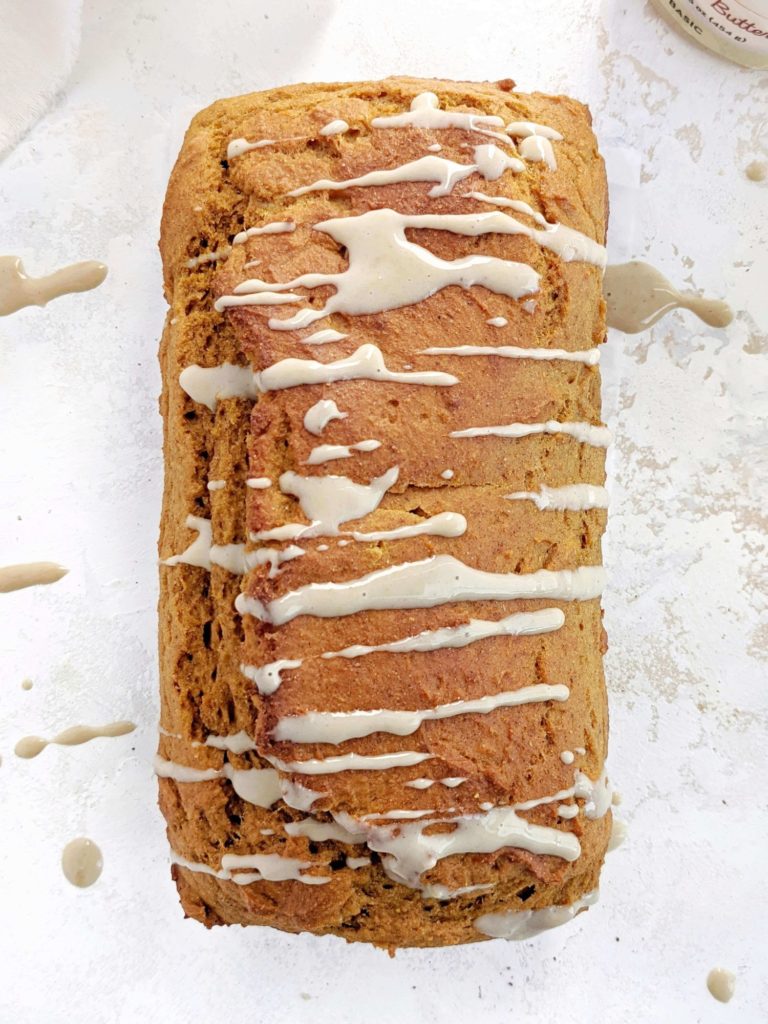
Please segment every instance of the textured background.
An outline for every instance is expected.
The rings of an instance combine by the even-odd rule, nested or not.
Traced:
[[[642,0],[488,0],[472,5],[443,0],[185,3],[86,2],[82,56],[64,98],[0,166],[2,251],[21,255],[32,274],[81,258],[104,258],[111,272],[101,289],[0,321],[2,485],[0,489],[0,562],[56,558],[72,569],[61,584],[2,597],[0,718],[3,926],[0,936],[2,1022],[254,1020],[275,1022],[442,1021],[472,1015],[483,1021],[763,1021],[766,1001],[765,785],[767,623],[758,570],[766,555],[760,531],[766,491],[766,246],[768,184],[747,181],[744,166],[766,155],[766,75],[727,65],[672,33]],[[452,951],[404,951],[393,961],[371,949],[265,931],[206,931],[180,917],[149,765],[155,745],[155,540],[161,479],[156,342],[164,315],[156,237],[166,179],[190,115],[216,97],[298,80],[380,77],[392,73],[517,80],[519,88],[569,92],[589,103],[611,169],[612,259],[648,258],[680,283],[729,298],[739,314],[720,334],[679,313],[641,337],[612,336],[604,354],[605,418],[617,435],[611,458],[612,519],[604,550],[612,579],[606,600],[613,735],[611,763],[631,835],[605,866],[601,903],[573,925],[524,945],[498,942]],[[11,753],[20,735],[129,717],[140,725],[132,736],[73,749],[51,748],[27,763]],[[88,891],[70,887],[58,867],[63,844],[82,833],[100,843],[106,859],[102,879]],[[738,972],[737,994],[727,1009],[708,996],[704,977],[716,963]]]

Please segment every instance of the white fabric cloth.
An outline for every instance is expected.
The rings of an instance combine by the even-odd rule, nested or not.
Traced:
[[[0,0],[0,39],[2,43],[0,61],[0,158],[8,152],[49,108],[65,84],[74,66],[80,46],[82,0]]]

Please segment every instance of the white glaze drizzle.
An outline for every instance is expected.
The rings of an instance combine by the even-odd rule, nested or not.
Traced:
[[[355,542],[374,542],[403,539],[421,535],[439,536],[449,538],[461,536],[467,531],[467,520],[463,515],[452,512],[444,512],[421,520],[417,523],[387,530],[368,532],[353,531],[350,535]]]
[[[565,617],[560,608],[549,608],[531,612],[515,613],[497,621],[470,619],[467,624],[427,631],[388,643],[371,646],[365,645],[354,645],[339,651],[325,652],[320,657],[327,659],[339,657],[354,658],[377,652],[405,653],[414,652],[428,652],[448,648],[460,648],[489,637],[531,635],[555,631],[563,625]]]
[[[251,569],[264,564],[270,564],[269,578],[274,578],[279,572],[280,565],[303,555],[305,550],[293,544],[283,550],[265,547],[246,553],[244,543],[218,545],[212,544],[212,529],[210,520],[198,516],[188,515],[185,522],[187,527],[196,531],[198,535],[195,539],[184,551],[165,560],[162,564],[173,566],[182,563],[210,570],[214,564],[236,575],[243,575]]]
[[[334,400],[322,399],[313,405],[306,413],[303,420],[304,428],[310,433],[316,436],[321,434],[330,421],[346,419],[350,413],[340,411]]]
[[[436,94],[428,91],[415,96],[410,105],[410,110],[399,114],[375,117],[371,122],[372,127],[388,129],[408,127],[437,130],[451,128],[456,128],[472,131],[508,142],[508,138],[500,132],[493,131],[491,127],[483,126],[503,127],[503,119],[495,115],[486,115],[440,109],[440,101]]]
[[[527,227],[513,217],[507,218],[520,229],[505,232],[512,234],[523,234],[536,242],[545,249],[549,249],[567,263],[576,262],[590,263],[604,270],[608,260],[607,250],[583,232],[556,222],[552,223],[521,200],[506,199],[500,196],[488,196],[478,191],[473,191],[466,196],[494,206],[506,207],[525,214],[543,226],[541,230],[534,227]]]
[[[224,854],[221,859],[222,870],[230,873],[231,880],[239,884],[249,884],[254,881],[265,880],[275,882],[293,880],[312,885],[324,885],[331,880],[330,876],[322,876],[306,875],[301,872],[313,866],[312,862],[282,856],[278,854],[250,854],[244,855]],[[244,869],[253,869],[250,873],[238,875],[233,872]]]
[[[349,125],[344,119],[334,119],[328,123],[319,130],[319,134],[322,136],[331,136],[346,133],[349,129]]]
[[[486,320],[486,323],[490,326],[499,328],[504,327],[508,325],[508,320],[503,317],[494,317]]]
[[[564,819],[571,819],[578,816],[580,809],[577,804],[563,804],[558,807],[558,816]]]
[[[611,826],[611,833],[606,852],[612,852],[622,845],[626,839],[628,834],[628,828],[626,822],[613,816]]]
[[[217,768],[201,769],[185,766],[168,760],[156,754],[153,760],[154,773],[161,778],[168,778],[178,782],[187,783],[196,783],[214,780],[223,777],[223,772]]]
[[[207,484],[207,488],[210,492],[221,490],[225,488],[227,483],[225,479],[219,479],[217,480],[209,480]]]
[[[577,859],[582,849],[575,834],[548,826],[536,825],[519,816],[514,807],[498,807],[482,814],[461,816],[453,818],[429,818],[413,822],[400,822],[395,826],[366,823],[343,812],[336,812],[333,817],[351,831],[359,828],[367,830],[366,844],[382,856],[382,866],[390,878],[411,888],[419,888],[421,875],[435,866],[440,860],[453,855],[472,853],[492,853],[507,847],[514,847],[536,854],[556,856],[570,862]],[[444,823],[455,825],[452,831],[426,834],[426,829],[433,825]]]
[[[293,232],[296,227],[294,222],[274,222],[261,226],[255,226],[239,232],[234,236],[231,245],[220,246],[216,251],[205,252],[187,260],[186,265],[188,269],[193,269],[200,265],[211,263],[230,256],[234,246],[243,244],[250,238],[254,236]],[[249,261],[245,266],[257,265],[261,260]]]
[[[448,480],[452,479],[456,473],[451,469],[447,469],[442,471],[440,475],[442,479]]]
[[[272,482],[270,478],[264,477],[253,477],[245,479],[246,486],[252,489],[266,489],[272,486]]]
[[[526,940],[535,937],[543,931],[566,924],[572,920],[581,911],[595,904],[599,894],[595,891],[586,895],[567,905],[557,905],[535,910],[503,911],[482,915],[475,920],[473,927],[482,934],[492,938],[501,938],[509,940]]]
[[[528,162],[543,162],[551,170],[557,170],[557,163],[552,144],[550,140],[538,135],[532,135],[519,142],[518,151],[521,157]]]
[[[348,269],[334,274],[305,274],[284,283],[265,282],[254,277],[237,285],[232,295],[221,296],[214,304],[216,309],[274,301],[274,296],[301,287],[333,286],[336,290],[321,309],[305,309],[286,320],[271,319],[268,326],[277,330],[302,328],[337,311],[354,314],[376,313],[417,303],[446,287],[454,285],[467,289],[477,284],[517,300],[538,291],[538,274],[528,264],[485,256],[472,256],[445,262],[425,248],[407,239],[405,229],[441,230],[474,237],[491,233],[525,236],[560,256],[565,262],[584,261],[603,269],[606,264],[606,249],[582,233],[558,223],[543,229],[529,227],[507,214],[497,211],[472,214],[434,214],[408,215],[384,208],[369,211],[360,215],[319,222],[314,228],[327,233],[348,249]],[[371,279],[377,282],[376,290],[370,287]]]
[[[415,820],[437,812],[433,809],[407,809],[397,808],[386,811],[380,811],[372,812],[362,816],[361,821],[365,822],[375,820]],[[449,810],[455,810],[454,807]]]
[[[495,888],[494,883],[486,883],[461,887],[453,889],[441,884],[429,884],[420,886],[420,890],[424,899],[434,899],[443,901],[457,898],[470,893]]]
[[[189,514],[184,522],[188,529],[197,531],[197,536],[191,544],[183,551],[164,560],[162,564],[169,566],[174,566],[181,563],[211,570],[211,560],[212,530],[210,520]]]
[[[553,226],[546,218],[527,203],[521,200],[498,196],[491,196],[481,191],[471,191],[464,194],[464,198],[471,198],[487,204],[515,210],[517,212],[522,213],[532,218],[534,222],[545,228]]]
[[[573,570],[541,570],[524,574],[488,572],[469,566],[450,555],[437,555],[420,561],[398,564],[343,583],[310,583],[265,604],[243,594],[238,596],[237,609],[275,625],[281,625],[301,615],[312,615],[324,618],[349,615],[368,609],[396,609],[425,608],[456,602],[483,600],[511,600],[529,598],[572,600],[586,600],[598,597],[604,584],[604,570],[598,566],[583,566]]]
[[[226,735],[209,734],[206,739],[203,745],[228,751],[235,754],[241,754],[246,752],[255,750],[256,746],[250,736],[244,730],[237,733]]]
[[[398,372],[389,370],[385,364],[383,355],[379,348],[372,344],[364,344],[349,356],[327,363],[322,363],[314,360],[289,358],[280,361],[256,374],[259,389],[266,392],[308,384],[323,384],[354,380],[367,380],[430,386],[450,386],[458,383],[458,379],[450,374],[432,371],[412,372]]]
[[[395,768],[412,766],[433,758],[431,754],[412,751],[396,751],[388,754],[364,755],[353,753],[326,758],[287,762],[271,756],[265,758],[281,771],[300,774],[319,775],[332,774],[347,771],[389,770]]]
[[[238,294],[222,296],[213,303],[218,311],[231,307],[256,306],[294,304],[304,301],[303,297],[292,292],[263,289],[257,294]]]
[[[372,512],[378,507],[387,491],[397,482],[400,470],[396,467],[391,467],[385,473],[371,480],[369,484],[361,484],[342,476],[302,476],[292,471],[284,472],[279,479],[279,485],[282,492],[296,497],[305,516],[311,521],[311,525],[291,524],[299,528],[299,536],[305,537],[338,535],[340,523],[362,518]],[[265,535],[273,530],[255,536],[259,539],[272,539]]]
[[[600,352],[597,347],[585,350],[574,351],[555,348],[506,346],[459,345],[461,346],[433,346],[420,351],[426,355],[446,355],[462,357],[477,356],[490,356],[507,358],[539,360],[559,360],[583,363],[587,365],[594,365],[599,362]]]
[[[287,320],[269,319],[268,326],[276,330],[301,329],[335,312],[358,315],[377,313],[418,303],[446,287],[453,285],[468,289],[478,284],[514,299],[524,298],[538,291],[539,276],[528,264],[481,255],[446,261],[406,237],[406,229],[445,230],[462,235],[475,236],[491,233],[537,234],[504,213],[407,215],[386,208],[371,210],[361,215],[322,221],[314,229],[328,234],[348,250],[348,268],[338,273],[307,273],[282,284],[249,279],[238,285],[232,295],[219,297],[214,304],[218,312],[230,305],[246,304],[261,293],[278,293],[301,287],[333,286],[336,290],[319,309],[306,308]],[[555,246],[555,233],[538,232]],[[371,280],[376,280],[376,289],[370,286]]]
[[[302,344],[313,345],[320,345],[340,341],[346,339],[348,335],[329,328],[317,331],[304,338],[298,339]]]
[[[233,239],[232,245],[244,244],[249,238],[264,235],[287,233],[292,233],[296,228],[296,224],[289,221],[282,221],[278,222],[271,222],[261,226],[254,226],[243,230],[236,234]]]
[[[265,769],[252,768],[246,769],[237,769],[227,762],[221,769],[199,769],[175,763],[156,755],[154,759],[154,769],[157,776],[183,783],[200,783],[222,778],[229,780],[238,796],[247,802],[263,808],[269,808],[280,799],[281,794],[277,772],[273,768]]]
[[[553,488],[542,484],[539,492],[514,492],[504,497],[509,500],[531,500],[539,510],[566,510],[575,511],[607,508],[609,499],[608,493],[605,487],[586,484],[574,484]]]
[[[611,438],[608,428],[583,422],[560,422],[552,420],[541,423],[516,423],[494,426],[473,427],[451,432],[449,436],[459,438],[470,438],[484,436],[492,436],[518,438],[538,434],[561,434],[569,436],[581,443],[604,448],[609,445]]]
[[[273,139],[265,138],[251,142],[242,137],[231,140],[228,145],[227,152],[227,159],[230,160],[247,152],[287,142],[298,141],[303,141],[308,137],[304,136],[292,136],[279,139]]]
[[[611,791],[604,771],[595,783],[577,770],[574,785],[570,790],[505,807],[490,808],[482,814],[424,819],[413,823],[399,823],[395,826],[371,825],[344,812],[335,812],[333,818],[350,831],[367,830],[366,842],[370,849],[381,854],[384,870],[394,880],[413,888],[420,888],[420,875],[435,866],[439,860],[455,854],[495,852],[506,847],[515,847],[536,854],[557,856],[571,863],[579,857],[581,849],[578,839],[573,833],[548,826],[533,824],[518,814],[540,805],[552,803],[568,795],[585,799],[585,815],[590,818],[602,817],[610,807]],[[425,834],[425,830],[436,824],[451,823],[454,831]]]
[[[365,453],[373,451],[381,447],[381,442],[375,439],[367,439],[362,441],[348,445],[323,444],[312,449],[306,461],[306,465],[316,465],[331,461],[353,457],[354,452]]]
[[[505,129],[506,133],[515,138],[526,138],[532,136],[537,136],[554,141],[562,141],[563,137],[558,131],[546,125],[528,121],[516,121],[508,124]]]
[[[507,169],[519,172],[525,168],[523,162],[505,154],[494,145],[475,146],[475,162],[468,164],[459,163],[439,156],[425,156],[392,168],[371,171],[361,176],[342,180],[320,179],[308,185],[289,191],[288,196],[297,197],[312,191],[341,191],[356,187],[367,187],[409,182],[437,182],[428,192],[429,197],[440,197],[450,193],[457,183],[477,172],[488,181],[497,180]]]
[[[365,856],[357,857],[348,857],[346,859],[346,866],[352,870],[356,870],[371,865],[372,862],[370,857]]]
[[[227,257],[232,253],[232,245],[225,245],[214,251],[206,252],[190,258],[186,262],[187,269],[194,269],[199,266],[214,262]]]
[[[302,665],[302,659],[280,659],[259,667],[241,663],[240,670],[244,676],[255,683],[261,695],[271,695],[281,686],[281,672],[298,668]]]
[[[382,709],[364,711],[336,712],[310,711],[300,715],[281,717],[271,733],[275,740],[299,743],[325,743],[337,745],[351,739],[361,738],[378,732],[401,736],[411,735],[425,722],[452,718],[466,714],[487,714],[497,709],[551,700],[561,702],[568,698],[569,690],[565,685],[536,684],[471,700],[460,700],[421,710],[405,711]]]
[[[297,822],[286,823],[284,827],[287,834],[293,837],[304,837],[312,841],[319,842],[332,840],[357,845],[365,842],[365,837],[363,833],[352,833],[335,822],[322,822],[310,817]]]
[[[237,769],[227,762],[222,769],[225,776],[231,783],[236,793],[245,801],[263,808],[272,807],[281,797],[279,778],[274,769],[253,768],[243,769]]]
[[[436,784],[441,784],[448,788],[456,788],[468,781],[468,777],[446,777],[441,779],[419,778],[405,783],[405,787],[413,788],[419,790],[425,790]]]
[[[225,363],[218,366],[207,368],[192,364],[180,372],[179,381],[181,388],[195,401],[207,406],[211,411],[215,411],[218,400],[235,397],[254,400],[258,394],[253,372],[249,366],[241,366]]]
[[[280,574],[280,568],[284,563],[304,555],[306,550],[296,545],[290,545],[282,549],[267,547],[262,547],[255,551],[245,553],[245,571],[259,565],[270,564],[268,578],[274,578]]]
[[[287,806],[304,811],[310,811],[317,799],[321,798],[324,794],[289,779],[281,778],[280,783],[280,788],[282,800]]]

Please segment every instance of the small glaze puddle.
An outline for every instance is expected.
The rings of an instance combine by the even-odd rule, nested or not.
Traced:
[[[709,991],[712,996],[719,1001],[725,1003],[729,1002],[734,994],[736,978],[732,972],[723,968],[713,968],[708,974],[706,983]]]
[[[96,882],[102,873],[103,865],[103,858],[100,848],[90,839],[83,837],[79,837],[67,844],[62,853],[61,864],[64,875],[71,884],[80,888],[87,888]]]
[[[603,288],[607,306],[607,321],[609,326],[628,334],[638,333],[651,327],[665,315],[677,308],[688,309],[709,326],[720,328],[727,326],[733,320],[733,312],[726,302],[679,291],[654,267],[644,262],[634,261],[622,264],[609,265],[605,272]]]

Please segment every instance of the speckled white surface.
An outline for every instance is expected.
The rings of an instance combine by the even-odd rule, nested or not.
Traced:
[[[768,185],[747,181],[744,166],[766,156],[766,75],[729,66],[672,34],[642,0],[485,0],[481,5],[430,0],[186,3],[87,2],[83,50],[73,80],[58,105],[0,166],[1,250],[22,255],[30,272],[43,272],[77,258],[105,258],[112,271],[103,288],[0,321],[0,409],[3,467],[0,495],[0,563],[41,558],[62,560],[72,572],[57,586],[3,596],[0,774],[2,900],[0,1020],[11,1022],[256,1021],[289,1022],[555,1021],[759,1021],[766,1013],[766,692],[765,548],[760,531],[766,492],[766,369]],[[527,944],[489,943],[466,949],[401,952],[394,961],[371,949],[268,931],[216,930],[183,921],[168,874],[166,846],[150,771],[156,714],[154,550],[161,476],[156,343],[164,313],[155,240],[166,179],[189,116],[215,98],[293,80],[375,78],[395,72],[463,78],[515,78],[521,88],[569,92],[589,102],[612,170],[613,258],[648,257],[678,282],[727,296],[740,314],[727,332],[704,330],[688,315],[674,315],[644,337],[612,336],[604,356],[605,418],[614,429],[611,524],[605,547],[612,582],[604,600],[611,645],[607,663],[612,702],[612,765],[631,835],[605,866],[601,903],[571,926]],[[131,737],[48,751],[24,763],[11,753],[20,735],[129,716],[140,725]],[[84,833],[104,848],[105,872],[92,890],[75,890],[62,877],[58,861],[65,842]],[[738,973],[735,999],[725,1008],[706,992],[705,975],[718,963]]]

